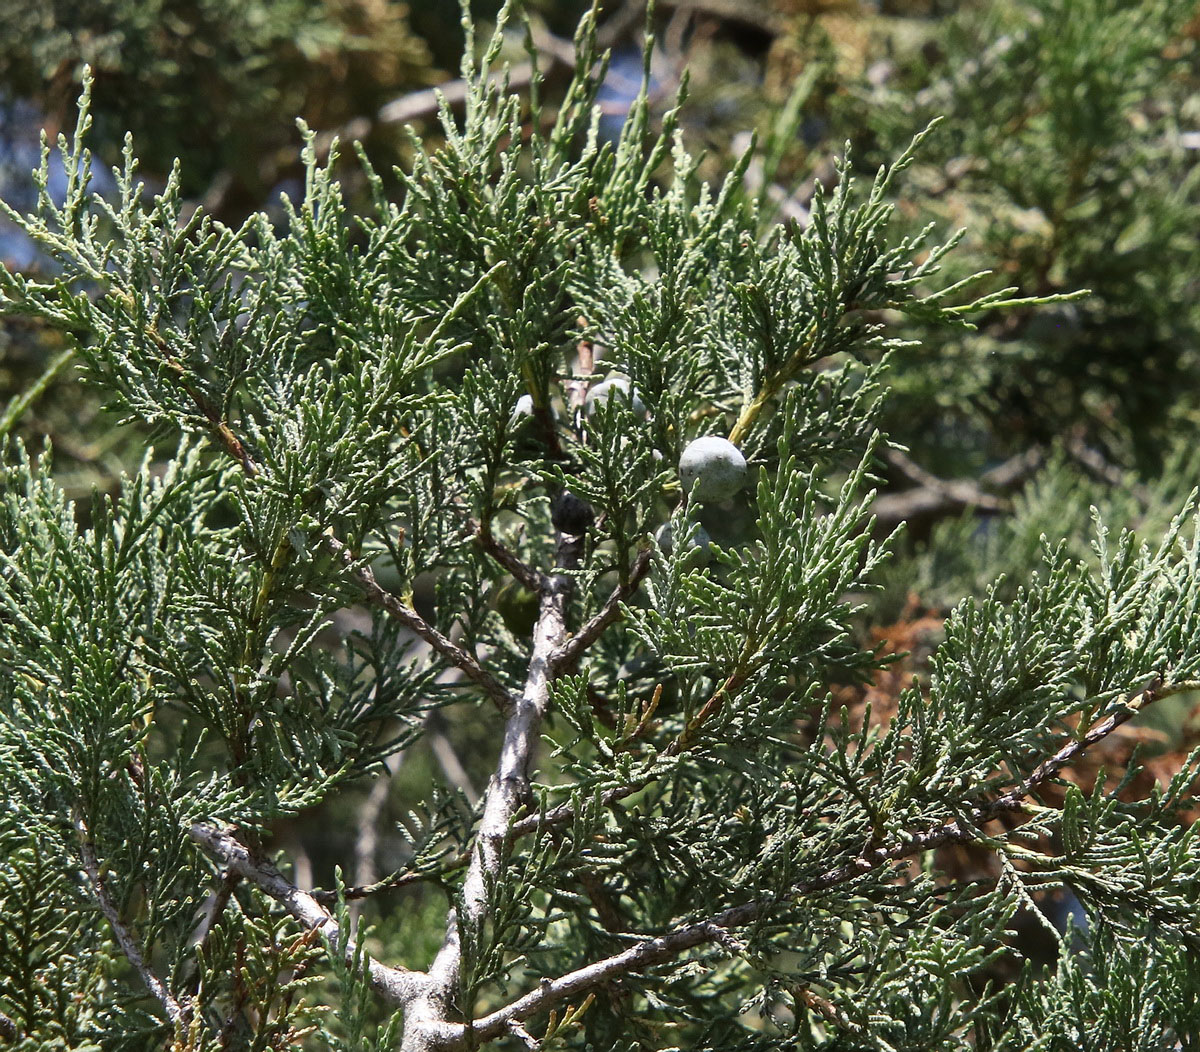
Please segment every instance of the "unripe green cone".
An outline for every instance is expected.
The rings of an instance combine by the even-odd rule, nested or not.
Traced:
[[[506,627],[518,638],[528,638],[532,633],[538,614],[538,595],[515,580],[509,579],[501,584],[495,594],[494,605]]]

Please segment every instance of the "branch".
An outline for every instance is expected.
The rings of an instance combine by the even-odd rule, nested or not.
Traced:
[[[395,873],[371,883],[344,887],[341,894],[346,901],[362,899],[381,892],[402,888],[413,884],[427,881],[440,882],[451,873],[468,865],[470,858],[470,854],[464,851],[439,868]],[[312,898],[319,904],[332,904],[338,901],[339,893],[333,890],[316,888],[311,893]]]
[[[494,701],[501,712],[511,712],[517,704],[516,699],[481,665],[475,657],[424,620],[412,607],[379,585],[370,567],[359,564],[352,552],[336,538],[326,535],[323,544],[348,569],[368,600],[380,607],[432,647],[478,686]]]
[[[241,878],[234,874],[226,872],[222,874],[220,883],[215,891],[209,895],[204,907],[203,916],[192,933],[192,942],[199,953],[204,950],[217,924],[228,905]]]
[[[260,466],[229,425],[219,408],[202,392],[189,381],[188,371],[173,348],[158,330],[154,323],[142,328],[145,334],[163,356],[164,365],[176,376],[181,387],[207,422],[228,454],[238,461],[248,477],[256,477],[260,472]],[[120,289],[109,289],[107,295],[123,307],[133,321],[136,316],[136,308],[131,296]]]
[[[651,564],[651,550],[647,548],[638,553],[627,580],[616,587],[600,610],[570,639],[562,644],[553,655],[552,660],[555,670],[571,667],[580,657],[620,615],[620,604],[634,593],[648,572]]]
[[[450,785],[460,791],[473,809],[479,803],[480,795],[471,780],[470,776],[449,739],[440,729],[435,727],[428,732],[428,740],[434,757]]]
[[[888,462],[917,484],[914,488],[895,493],[884,493],[873,502],[870,510],[875,519],[877,529],[887,531],[899,523],[922,517],[946,515],[971,507],[988,512],[1001,512],[1009,510],[1009,502],[988,490],[1006,491],[1017,487],[1034,472],[1044,459],[1041,451],[1035,448],[1013,457],[980,476],[978,483],[964,480],[944,480],[933,475],[898,450],[887,450],[884,455]]]
[[[776,5],[766,2],[749,2],[745,0],[661,0],[663,7],[694,15],[705,15],[748,26],[772,38],[783,32],[786,22],[773,9]]]
[[[1088,748],[1110,734],[1154,702],[1173,695],[1200,690],[1200,680],[1187,680],[1164,686],[1159,675],[1135,695],[1127,696],[1118,710],[1096,724],[1084,735],[1069,742],[1037,767],[1020,785],[992,803],[989,808],[996,813],[1017,809],[1025,797],[1072,763]]]
[[[473,681],[496,703],[501,712],[508,712],[514,703],[512,696],[478,662],[473,656],[425,622],[416,611],[380,587],[369,567],[355,565],[356,559],[343,544],[332,536],[325,536],[325,546],[348,568],[368,599],[380,606],[435,649]],[[177,374],[184,389],[210,424],[228,454],[240,464],[247,477],[256,478],[261,472],[260,466],[212,404],[186,381],[186,373],[170,346],[152,326],[145,331],[163,354],[167,364]],[[128,297],[121,294],[116,296],[120,302],[126,302]],[[280,546],[281,551],[288,550],[285,539]]]
[[[554,659],[566,636],[566,609],[573,582],[565,572],[549,575],[539,601],[539,616],[534,628],[531,654],[525,688],[508,715],[497,767],[485,794],[484,813],[476,836],[458,907],[449,917],[445,940],[429,970],[430,986],[406,1009],[404,1050],[426,1049],[440,1043],[437,1034],[461,1029],[461,1025],[443,1023],[450,1009],[461,969],[461,927],[478,928],[485,920],[489,885],[500,873],[512,818],[524,804],[529,794],[529,765],[538,742],[541,723],[550,701],[550,684],[555,668]],[[561,569],[570,570],[577,566],[583,549],[584,537],[560,534],[556,562]]]
[[[932,474],[899,449],[886,449],[883,454],[885,460],[893,467],[899,470],[911,481],[923,488],[941,496],[951,503],[966,506],[972,506],[981,510],[997,512],[1008,510],[1008,503],[986,492],[976,483],[962,479],[944,480]]]
[[[190,1014],[191,1004],[188,1000],[182,1006],[162,981],[157,978],[145,961],[141,947],[132,931],[127,928],[114,904],[109,896],[105,879],[101,872],[90,833],[81,815],[76,814],[74,824],[78,834],[83,865],[101,910],[109,922],[121,950],[155,997],[159,1000],[172,1024],[179,1025],[185,1023]]]
[[[269,864],[256,861],[247,848],[227,832],[207,823],[197,822],[190,826],[190,836],[207,854],[232,874],[254,882],[263,892],[283,905],[291,915],[311,929],[318,929],[333,947],[341,947],[348,963],[354,964],[358,951],[349,933],[343,933],[335,920],[311,895],[299,889]],[[387,1000],[400,1004],[408,1004],[416,998],[423,987],[425,977],[402,968],[389,967],[366,955],[366,970],[372,988]]]

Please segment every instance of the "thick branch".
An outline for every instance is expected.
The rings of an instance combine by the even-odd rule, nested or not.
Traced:
[[[108,921],[121,950],[155,997],[162,1005],[170,1021],[177,1025],[185,1022],[190,1010],[190,1003],[180,1004],[167,987],[152,971],[146,962],[136,937],[125,924],[109,895],[106,882],[99,865],[90,833],[81,816],[76,815],[74,823],[78,834],[83,865],[101,910]]]
[[[517,703],[509,692],[488,672],[479,663],[475,657],[424,620],[412,607],[380,586],[369,567],[360,565],[347,547],[334,537],[324,536],[325,547],[346,566],[367,599],[381,608],[428,644],[484,691],[503,713],[511,711]]]
[[[530,662],[524,690],[508,716],[496,771],[486,791],[484,810],[461,895],[460,908],[449,917],[446,938],[429,970],[430,988],[406,1010],[404,1050],[412,1052],[440,1045],[436,1030],[454,1026],[443,1022],[450,1011],[461,965],[460,929],[464,924],[476,928],[485,921],[488,883],[500,875],[511,820],[526,801],[529,791],[529,766],[539,738],[540,727],[550,700],[550,685],[554,672],[554,658],[566,635],[566,607],[572,586],[570,576],[557,572],[549,577],[540,598],[539,615],[534,629]],[[564,570],[576,567],[582,551],[583,537],[562,534],[559,539],[557,563]]]
[[[348,962],[353,962],[357,953],[355,943],[339,926],[330,914],[309,894],[296,887],[272,866],[255,860],[247,848],[227,832],[207,823],[194,823],[190,829],[191,838],[212,858],[223,866],[227,872],[253,882],[266,894],[280,903],[298,920],[310,928],[319,929],[332,946],[341,947]],[[417,997],[423,986],[425,976],[400,968],[392,968],[367,956],[366,969],[371,985],[381,996],[394,1003],[407,1004]]]

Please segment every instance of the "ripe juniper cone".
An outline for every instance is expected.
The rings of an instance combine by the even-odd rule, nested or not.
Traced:
[[[696,439],[687,446],[680,458],[679,473],[685,494],[702,503],[720,502],[734,496],[743,486],[747,471],[747,465],[744,456],[732,442],[717,436],[707,436]]]
[[[703,526],[697,526],[690,539],[684,561],[689,568],[702,568],[711,560],[711,538]],[[655,540],[662,552],[669,557],[674,551],[674,533],[672,524],[668,521],[658,528],[655,534]]]
[[[627,401],[634,412],[640,415],[645,413],[646,407],[637,390],[631,387],[630,383],[626,378],[613,375],[591,388],[587,395],[585,408],[588,415],[592,415],[600,405],[602,405],[615,395]]]
[[[523,394],[517,401],[514,406],[511,419],[514,424],[519,424],[522,420],[534,416],[534,403],[531,394]],[[558,411],[550,404],[549,408],[551,419],[558,420]]]
[[[591,505],[568,490],[563,490],[553,501],[551,507],[551,520],[554,527],[563,534],[578,535],[585,533],[595,520],[595,512]]]
[[[534,408],[532,396],[526,393],[519,398],[514,407],[512,417],[515,422],[521,418],[532,416]]]

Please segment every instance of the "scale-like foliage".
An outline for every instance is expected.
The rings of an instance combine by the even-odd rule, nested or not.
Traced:
[[[617,142],[602,142],[594,103],[605,71],[590,15],[579,28],[575,78],[552,121],[536,89],[527,103],[492,74],[506,43],[507,7],[478,61],[468,39],[465,114],[442,105],[443,145],[416,151],[397,203],[367,164],[375,211],[355,218],[308,131],[304,198],[234,229],[184,208],[178,174],[151,200],[137,181],[132,144],[110,200],[89,192],[87,80],[75,136],[59,143],[68,189],[53,199],[44,155],[34,214],[6,211],[55,263],[53,273],[0,275],[0,307],[65,328],[114,410],[180,444],[84,508],[70,502],[43,460],[14,449],[0,505],[0,768],[6,803],[0,906],[19,920],[0,943],[13,974],[0,987],[0,1014],[25,1041],[113,1046],[463,1049],[502,1039],[567,1047],[960,1049],[1073,1035],[1062,1000],[1086,1014],[1088,1048],[1197,1036],[1187,961],[1200,927],[1192,763],[1167,786],[1133,799],[1124,785],[1060,792],[1064,771],[1143,708],[1200,682],[1200,546],[1189,500],[1155,545],[1098,528],[1093,553],[1047,541],[1028,580],[970,590],[948,619],[925,686],[904,689],[884,720],[833,703],[834,693],[865,686],[891,661],[860,630],[892,542],[872,537],[871,488],[881,469],[879,398],[899,319],[969,331],[972,317],[1044,303],[1008,289],[966,299],[981,275],[941,275],[961,236],[898,232],[893,199],[927,132],[860,189],[845,159],[813,200],[810,221],[760,232],[757,199],[743,188],[749,153],[718,187],[699,184],[672,111],[653,135],[646,84]],[[364,779],[433,758],[454,788],[409,801],[388,875],[373,871],[375,828],[330,830],[322,850],[371,862],[363,885],[314,889],[291,832]],[[1044,972],[1023,964],[1009,929],[1068,887],[1086,912],[1085,953]],[[694,438],[726,435],[747,454],[749,484],[716,507],[683,492],[676,463]],[[445,737],[450,722],[497,763],[482,794]],[[958,880],[945,858],[961,848],[990,860],[985,878]],[[1141,1003],[1178,995],[1189,1004],[1143,1029]],[[375,929],[356,923],[363,898],[392,902]],[[1139,974],[1086,966],[1108,955]]]

